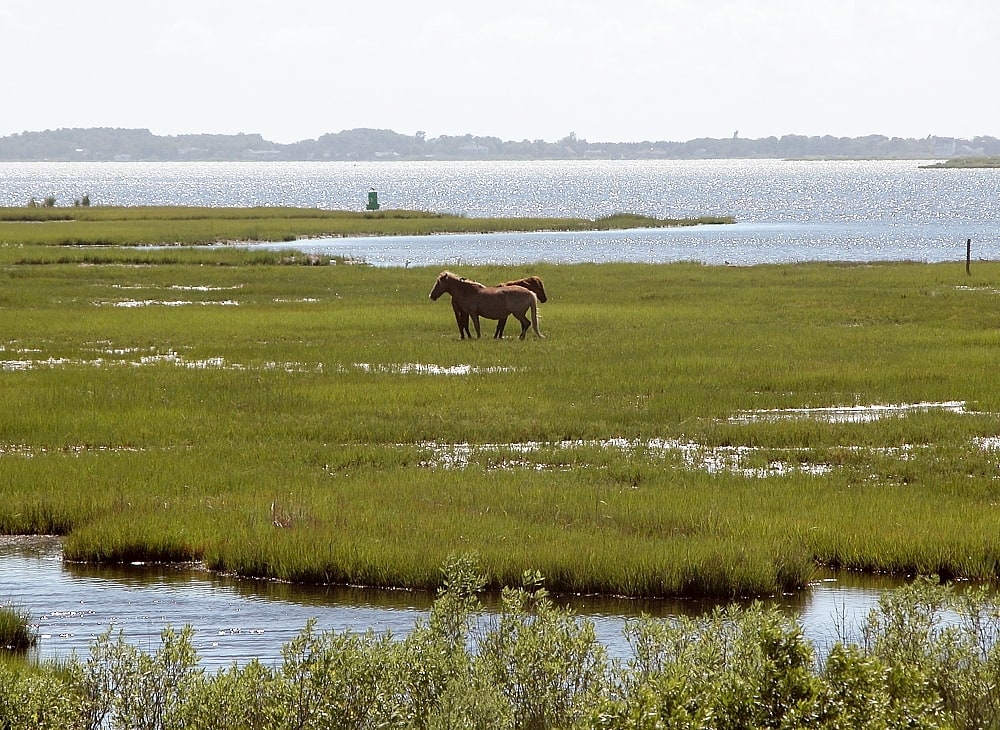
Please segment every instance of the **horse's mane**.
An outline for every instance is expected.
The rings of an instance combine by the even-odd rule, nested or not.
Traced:
[[[487,286],[479,282],[456,274],[448,270],[440,272],[439,278],[445,277],[467,286],[480,288],[484,288]]]
[[[440,273],[438,277],[439,280],[443,278],[451,280],[459,284],[468,289],[477,288],[481,289],[486,288],[484,284],[458,275],[448,270],[445,270]]]

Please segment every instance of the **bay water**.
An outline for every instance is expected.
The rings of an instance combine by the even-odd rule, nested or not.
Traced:
[[[552,161],[378,162],[0,163],[0,205],[15,206],[52,196],[58,205],[69,205],[87,195],[93,205],[296,206],[362,211],[373,189],[383,209],[423,210],[477,217],[511,216],[596,218],[623,212],[666,218],[731,216],[736,224],[607,232],[506,234],[309,240],[292,243],[295,248],[344,256],[383,266],[561,263],[625,261],[642,262],[698,261],[708,264],[746,265],[806,261],[964,261],[969,239],[975,259],[1000,259],[1000,169],[926,169],[927,161],[644,160]]]

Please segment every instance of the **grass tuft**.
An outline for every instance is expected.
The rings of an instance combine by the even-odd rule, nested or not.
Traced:
[[[16,652],[24,652],[34,646],[37,640],[37,636],[31,626],[31,618],[28,612],[17,608],[9,607],[0,607],[0,649]]]

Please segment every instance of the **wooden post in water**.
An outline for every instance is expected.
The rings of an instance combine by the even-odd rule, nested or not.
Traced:
[[[967,275],[971,275],[970,267],[971,265],[971,237],[967,241],[966,269]]]

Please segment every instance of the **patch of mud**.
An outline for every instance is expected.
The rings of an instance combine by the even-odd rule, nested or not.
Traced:
[[[269,371],[283,371],[289,373],[324,372],[324,364],[321,362],[312,363],[288,362],[290,361],[283,362],[267,361],[261,369]]]
[[[247,367],[234,363],[228,363],[224,357],[216,357],[190,360],[174,352],[169,352],[139,357],[139,361],[133,361],[128,364],[138,367],[164,363],[187,369],[218,369],[245,370]]]
[[[742,446],[710,447],[692,442],[657,440],[650,443],[649,449],[663,452],[676,451],[682,456],[686,468],[711,473],[730,473],[752,478],[767,478],[798,473],[816,476],[824,475],[832,471],[833,467],[826,463],[811,463],[793,460],[772,459],[764,466],[747,466],[746,463],[763,451],[756,447]],[[768,449],[769,453],[779,452],[793,456],[797,453],[802,453],[800,449],[782,448],[784,449]]]
[[[255,369],[244,364],[228,361],[222,357],[216,357],[197,359],[188,359],[174,352],[159,354],[141,357],[139,361],[129,363],[138,367],[162,363],[171,364],[180,368],[205,370],[210,369],[240,371],[247,371]],[[279,362],[273,361],[268,361],[259,366],[259,370],[272,371],[282,371],[290,373],[317,372],[323,372],[324,368],[322,363]]]
[[[748,423],[785,421],[813,419],[831,423],[870,423],[889,417],[901,416],[914,412],[927,412],[933,410],[940,410],[966,415],[965,401],[946,401],[944,402],[922,402],[906,404],[838,406],[809,408],[798,408],[746,411],[740,412],[728,419],[732,423]]]
[[[13,555],[31,555],[40,557],[44,556],[56,560],[61,560],[61,554],[63,538],[55,535],[0,535],[0,556]],[[1,605],[9,605],[5,603]]]
[[[28,359],[6,360],[0,360],[0,370],[7,371],[25,371],[44,367],[52,368],[61,367],[66,365],[73,364],[74,360],[65,358],[50,358],[43,359]]]
[[[430,452],[430,456],[418,463],[423,468],[463,469],[484,456],[490,470],[567,470],[581,467],[582,462],[579,458],[553,459],[549,461],[518,458],[517,455],[535,454],[546,450],[570,452],[575,449],[614,449],[629,457],[640,452],[650,456],[665,458],[679,458],[684,469],[712,474],[728,473],[749,478],[763,479],[798,474],[823,477],[839,467],[825,461],[810,461],[805,455],[814,454],[816,450],[790,447],[778,448],[764,448],[749,446],[710,446],[683,439],[653,439],[645,440],[607,439],[603,440],[570,440],[558,442],[528,442],[497,444],[442,444],[435,442],[423,442],[416,445]],[[929,447],[906,444],[896,447],[838,447],[830,451],[862,452],[867,455],[885,457],[905,462],[913,459],[916,452]],[[1000,450],[1000,437],[976,440],[979,447]],[[762,465],[762,454],[784,458],[771,458]]]

